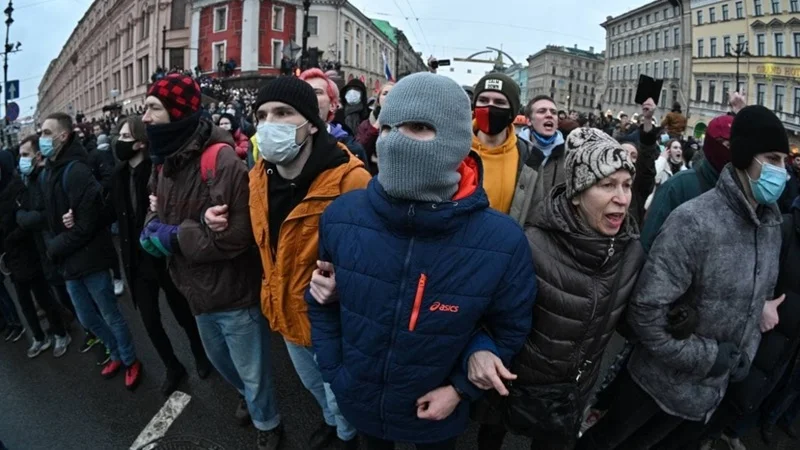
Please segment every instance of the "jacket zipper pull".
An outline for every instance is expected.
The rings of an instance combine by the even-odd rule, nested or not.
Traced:
[[[415,215],[415,205],[412,203],[409,207],[408,214],[407,212],[408,218],[408,224],[409,226],[413,225],[413,219]]]

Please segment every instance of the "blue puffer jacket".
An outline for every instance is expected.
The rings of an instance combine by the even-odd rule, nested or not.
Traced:
[[[509,217],[489,209],[488,199],[482,187],[480,161],[474,153],[462,165],[462,185],[452,202],[435,204],[406,202],[390,198],[375,178],[366,189],[342,195],[327,208],[320,221],[320,258],[334,263],[339,302],[321,307],[307,294],[314,347],[324,380],[330,383],[342,413],[360,432],[383,439],[416,443],[433,443],[459,436],[468,425],[468,401],[463,401],[447,419],[440,421],[418,420],[416,400],[434,389],[452,384],[462,391],[467,400],[476,399],[482,392],[468,381],[459,359],[479,324],[483,324],[498,342],[498,355],[507,363],[521,348],[530,329],[536,282],[530,249],[521,228]]]

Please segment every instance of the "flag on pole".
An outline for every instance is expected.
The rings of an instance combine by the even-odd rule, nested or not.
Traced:
[[[384,52],[383,50],[382,55],[384,66],[384,73],[387,80],[388,81],[394,81],[389,64],[385,50]]]

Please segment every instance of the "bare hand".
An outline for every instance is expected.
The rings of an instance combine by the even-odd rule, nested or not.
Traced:
[[[422,419],[439,421],[445,419],[451,415],[460,402],[461,398],[452,386],[445,386],[432,391],[417,400],[417,418]]]
[[[157,212],[157,198],[155,195],[151,195],[149,196],[150,208],[151,212]]]
[[[762,313],[760,324],[760,329],[762,333],[772,330],[779,322],[778,308],[785,299],[785,294],[771,301],[766,301]]]
[[[642,116],[647,119],[652,120],[656,108],[656,104],[652,98],[648,98],[642,105]]]
[[[225,231],[228,227],[228,205],[222,205],[220,206],[213,206],[207,209],[204,215],[205,222],[209,229],[214,232],[220,232]]]
[[[313,272],[309,288],[310,293],[317,302],[322,305],[328,304],[336,301],[336,289],[335,270],[332,263],[324,261],[317,261],[317,268]]]
[[[507,369],[499,358],[490,351],[478,351],[471,355],[468,362],[468,379],[479,388],[485,390],[495,389],[502,396],[507,396],[509,393],[502,380],[514,380],[518,377]]]
[[[741,93],[735,92],[731,94],[730,93],[729,104],[735,115],[742,109],[746,106],[746,93]]]
[[[72,209],[70,209],[67,213],[62,216],[62,221],[65,227],[65,228],[70,229],[74,226],[74,218]]]

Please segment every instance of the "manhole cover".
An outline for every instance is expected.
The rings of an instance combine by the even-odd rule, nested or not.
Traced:
[[[225,450],[223,446],[204,438],[200,438],[189,436],[170,436],[159,438],[143,446],[138,450],[221,450]]]

